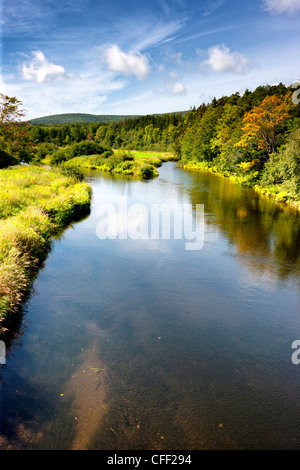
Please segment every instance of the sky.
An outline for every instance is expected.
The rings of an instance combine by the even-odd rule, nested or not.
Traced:
[[[246,89],[253,91],[257,86],[283,83],[288,86],[300,79],[299,45],[300,41],[300,0],[162,0],[1,0],[0,45],[0,93],[20,99],[26,112],[26,119],[61,113],[79,113],[125,115],[141,115],[182,111],[237,92],[243,94]]]

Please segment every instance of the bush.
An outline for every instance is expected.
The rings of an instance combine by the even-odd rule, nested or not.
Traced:
[[[95,142],[84,141],[82,142],[76,143],[64,148],[59,149],[52,154],[50,158],[50,164],[54,165],[58,165],[71,159],[76,157],[83,156],[88,156],[97,154],[103,156],[103,158],[108,158],[113,155],[113,151],[105,148],[99,144]]]
[[[105,148],[101,145],[99,143],[87,141],[83,141],[83,142],[76,143],[70,146],[70,154],[71,158],[73,157],[85,155],[89,155],[102,154],[104,153],[112,155],[113,153],[112,151]]]
[[[120,154],[119,157],[124,161],[134,161],[134,158],[132,154],[124,152],[125,153]]]
[[[15,165],[19,162],[18,161],[15,157],[12,156],[8,153],[1,149],[0,150],[0,168],[4,168],[13,165]]]
[[[151,178],[155,176],[157,176],[157,171],[154,167],[149,164],[145,164],[142,164],[139,169],[139,174],[145,179]]]
[[[66,149],[60,149],[56,151],[51,155],[49,160],[51,165],[58,165],[70,159],[71,157],[70,151],[69,148],[64,148]]]
[[[75,181],[83,181],[85,177],[84,173],[78,168],[74,166],[67,166],[63,164],[60,166],[60,170],[63,175],[68,177],[72,177]]]
[[[56,144],[45,142],[38,145],[32,159],[33,162],[38,162],[42,160],[48,155],[50,155],[59,149],[58,148]]]

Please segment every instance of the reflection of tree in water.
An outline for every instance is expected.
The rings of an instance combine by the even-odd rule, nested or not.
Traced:
[[[300,220],[299,215],[295,210],[278,203],[268,197],[260,195],[250,188],[246,188],[233,183],[222,177],[208,173],[191,172],[191,177],[193,184],[190,194],[192,204],[204,204],[205,213],[207,217],[206,223],[217,227],[232,245],[236,247],[237,253],[241,255],[242,262],[258,273],[269,271],[273,275],[282,280],[286,279],[292,276],[299,276],[300,260],[299,240],[300,236]]]

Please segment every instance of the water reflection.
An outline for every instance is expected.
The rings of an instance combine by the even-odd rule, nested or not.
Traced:
[[[277,276],[282,280],[292,277],[298,280],[300,263],[300,217],[297,211],[276,203],[271,199],[258,194],[254,190],[241,187],[221,177],[207,173],[201,174],[201,181],[199,185],[199,172],[189,172],[190,178],[189,192],[193,205],[201,201],[205,206],[207,224],[212,224],[217,227],[235,249],[241,261],[251,272],[255,272],[257,276],[265,274],[269,271],[271,277]]]

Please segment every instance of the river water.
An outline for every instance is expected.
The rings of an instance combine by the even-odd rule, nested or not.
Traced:
[[[273,201],[212,174],[180,170],[174,163],[165,163],[159,170],[159,178],[142,182],[129,177],[90,173],[89,180],[93,190],[92,213],[85,219],[69,227],[53,243],[52,249],[34,284],[34,290],[25,307],[21,324],[8,347],[6,365],[1,368],[1,429],[0,446],[4,449],[141,449],[300,449],[300,366],[293,359],[292,343],[300,338],[299,296],[300,264],[300,217],[291,210],[276,205]],[[165,203],[196,213],[197,204],[204,205],[204,243],[196,249],[187,249],[186,237],[140,237],[100,236],[104,218],[101,208],[108,204],[120,212],[120,201],[130,209],[136,203],[150,214],[152,208]]]

